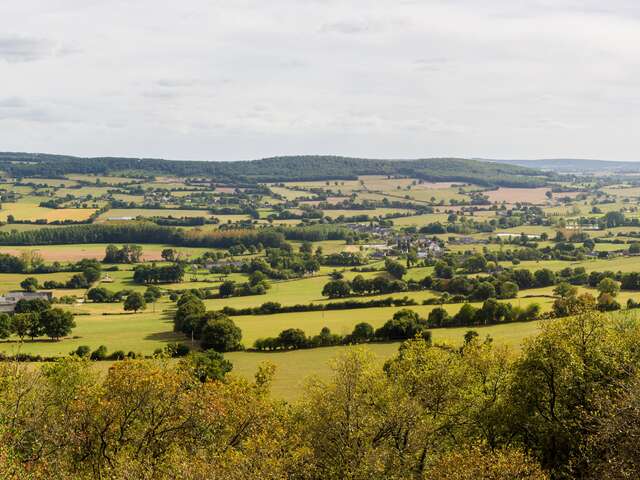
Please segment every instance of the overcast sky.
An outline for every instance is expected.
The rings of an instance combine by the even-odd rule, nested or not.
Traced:
[[[542,158],[569,157],[640,160],[640,0],[371,0],[5,0],[0,2],[0,151],[33,151],[93,156],[111,155],[213,160],[251,159],[281,154],[331,154],[383,158],[447,156],[498,158]]]

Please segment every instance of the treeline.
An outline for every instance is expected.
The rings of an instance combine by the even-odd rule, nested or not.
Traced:
[[[72,272],[83,271],[88,268],[95,268],[99,270],[101,268],[100,263],[92,259],[83,259],[77,262],[67,263],[63,264],[57,261],[47,264],[39,253],[30,251],[24,251],[21,255],[17,256],[9,254],[0,253],[0,273],[35,273],[39,274],[63,272]]]
[[[155,264],[144,264],[136,266],[134,270],[133,280],[135,283],[148,285],[150,284],[173,283],[179,283],[183,280],[185,271],[184,269],[184,265],[180,263],[173,263],[175,264],[164,266],[159,266]]]
[[[116,224],[97,224],[43,229],[19,232],[1,232],[0,237],[0,244],[7,245],[37,245],[60,244],[95,243],[161,243],[178,246],[218,248],[228,248],[234,245],[241,244],[246,246],[261,244],[266,247],[277,247],[282,246],[285,240],[283,234],[273,229],[260,229],[254,230],[246,229],[211,231],[204,232],[193,230],[185,230],[169,227],[159,226],[149,222],[129,222]]]
[[[26,336],[33,340],[39,337],[45,336],[55,341],[70,334],[75,326],[74,316],[70,311],[57,308],[52,308],[50,303],[43,299],[34,299],[30,300],[22,299],[16,305],[14,314],[0,313],[0,339],[7,339],[13,335],[17,336],[22,342]]]
[[[328,327],[324,327],[318,336],[307,337],[303,330],[294,328],[284,330],[276,337],[270,337],[256,340],[253,347],[259,351],[291,350],[329,346],[375,342],[399,341],[414,338],[419,335],[427,342],[431,342],[431,334],[427,329],[427,321],[412,310],[402,309],[395,313],[392,319],[388,320],[384,325],[376,330],[369,324],[365,322],[357,324],[351,334],[345,335],[333,334]]]
[[[557,174],[512,165],[453,158],[440,158],[413,160],[379,160],[333,156],[283,156],[251,161],[210,162],[202,161],[177,161],[157,159],[122,158],[107,157],[97,158],[84,158],[60,155],[17,153],[0,153],[0,168],[12,177],[52,177],[59,178],[71,173],[107,175],[117,171],[137,171],[146,174],[172,175],[182,177],[210,177],[225,183],[294,181],[336,179],[354,179],[362,175],[397,175],[413,177],[428,181],[456,181],[487,186],[531,187],[544,186],[549,179],[556,178]]]
[[[285,246],[285,240],[316,241],[346,239],[349,232],[341,227],[320,225],[316,226],[285,228],[287,227],[251,229],[225,229],[210,231],[187,230],[166,226],[157,225],[151,222],[141,221],[111,224],[74,225],[62,228],[50,228],[27,231],[0,232],[0,245],[44,245],[90,243],[162,243],[175,246],[217,248],[228,248],[238,244],[247,247],[260,245],[261,248],[281,248]]]
[[[366,301],[350,301],[334,302],[322,304],[300,304],[284,306],[277,302],[266,302],[259,306],[255,307],[237,308],[226,306],[221,309],[222,313],[229,316],[254,315],[266,315],[280,313],[294,313],[316,311],[350,310],[350,309],[410,306],[418,305],[416,301],[405,296],[404,298],[395,298],[377,299]]]

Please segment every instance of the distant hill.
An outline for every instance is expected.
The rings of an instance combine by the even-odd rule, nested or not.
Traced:
[[[330,156],[281,156],[249,161],[200,161],[113,157],[100,157],[88,158],[60,155],[5,152],[0,154],[0,169],[15,177],[60,177],[67,174],[76,173],[105,175],[117,172],[142,172],[146,174],[167,175],[186,177],[210,177],[221,181],[244,182],[266,182],[353,179],[361,175],[399,175],[416,177],[428,181],[445,181],[473,183],[485,186],[509,186],[513,187],[542,186],[555,177],[553,173],[503,162],[499,163],[455,158],[437,158],[410,160],[384,160]]]
[[[520,166],[529,168],[540,169],[562,173],[578,173],[582,172],[595,173],[601,172],[614,173],[621,173],[640,172],[640,162],[609,161],[605,160],[579,159],[544,159],[542,160],[482,160],[488,162],[506,164]]]

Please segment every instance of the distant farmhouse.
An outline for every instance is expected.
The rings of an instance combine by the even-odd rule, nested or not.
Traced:
[[[0,296],[0,312],[14,312],[17,303],[21,300],[26,300],[43,299],[49,301],[53,300],[53,292],[49,291],[28,292],[26,291],[12,291]]]

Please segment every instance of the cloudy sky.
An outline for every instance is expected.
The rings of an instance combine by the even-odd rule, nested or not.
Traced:
[[[281,154],[336,154],[384,158],[447,156],[499,158],[540,158],[571,157],[640,160],[640,2],[634,0],[386,0],[5,0],[0,3],[0,151],[32,151],[86,155],[112,155],[214,160],[249,159]]]

